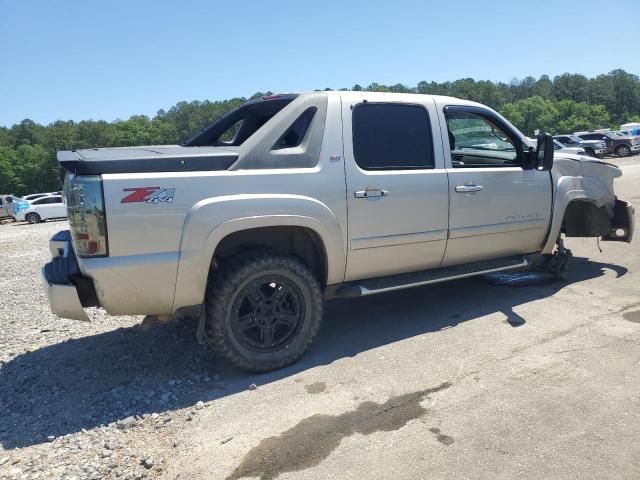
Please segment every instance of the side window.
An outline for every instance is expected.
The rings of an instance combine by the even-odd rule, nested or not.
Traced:
[[[0,200],[0,206],[3,205],[3,201],[1,197]]]
[[[57,197],[52,197],[49,199],[49,203],[55,204],[59,204],[62,203],[62,197],[56,196]]]
[[[33,205],[41,205],[47,203],[47,199],[45,198],[41,199],[39,199],[30,203]]]
[[[425,108],[419,105],[362,103],[355,107],[352,114],[353,152],[356,163],[361,168],[367,170],[393,170],[434,168],[433,142],[428,114]]]
[[[6,197],[6,202],[9,203],[13,203],[13,197],[9,196]]]
[[[301,114],[273,146],[272,150],[296,147],[301,144],[310,126],[317,109],[316,107],[310,107]]]
[[[241,119],[235,123],[224,132],[220,136],[218,140],[219,143],[225,143],[231,145],[233,145],[245,119]]]
[[[515,140],[499,126],[489,119],[471,112],[447,112],[446,117],[451,153],[452,167],[457,168],[480,168],[518,166],[519,163]]]

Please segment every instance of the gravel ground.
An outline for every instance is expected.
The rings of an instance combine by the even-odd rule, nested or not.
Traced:
[[[185,321],[141,329],[141,317],[110,317],[95,309],[91,323],[60,319],[51,313],[40,281],[40,269],[50,256],[46,246],[48,240],[56,231],[67,228],[66,222],[57,221],[37,225],[9,224],[0,227],[0,388],[0,478],[54,479],[155,478],[161,475],[174,446],[173,433],[177,425],[192,420],[224,386],[219,380],[209,353],[195,341],[193,322]]]
[[[0,479],[195,479],[240,478],[245,475],[287,479],[436,478],[639,478],[640,318],[637,274],[640,270],[638,239],[632,245],[603,243],[601,253],[592,239],[571,239],[575,262],[567,282],[527,279],[523,285],[506,284],[501,276],[473,279],[346,302],[327,303],[322,331],[307,355],[293,366],[264,375],[250,375],[217,366],[209,352],[195,341],[193,320],[141,328],[141,317],[110,317],[95,309],[90,323],[59,319],[50,312],[40,280],[40,268],[49,259],[48,238],[68,225],[60,221],[34,225],[0,224]],[[640,176],[640,157],[621,161],[626,173],[615,185],[620,198],[640,204],[637,187]]]

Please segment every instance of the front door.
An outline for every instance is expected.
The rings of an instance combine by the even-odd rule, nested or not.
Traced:
[[[551,214],[552,188],[550,172],[522,168],[525,145],[515,130],[493,112],[477,107],[448,107],[439,104],[439,111],[445,127],[443,138],[448,139],[447,169],[449,177],[450,212],[449,225],[449,238],[443,265],[453,265],[535,252],[541,249],[546,238]]]
[[[448,217],[448,186],[441,141],[435,142],[432,127],[438,123],[433,101],[426,98],[423,103],[417,103],[413,97],[407,97],[407,104],[400,95],[397,101],[382,103],[367,101],[353,94],[345,94],[342,99],[344,149],[347,189],[349,247],[345,280],[352,280],[437,267],[441,264],[446,244]]]

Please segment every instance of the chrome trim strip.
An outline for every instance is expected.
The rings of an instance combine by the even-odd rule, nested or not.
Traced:
[[[401,245],[446,240],[447,236],[447,231],[443,229],[434,231],[409,233],[405,234],[382,236],[358,238],[351,240],[351,250],[357,250],[371,248],[394,246]]]
[[[476,226],[470,227],[454,228],[450,230],[449,239],[465,238],[469,237],[508,233],[511,232],[531,230],[541,228],[547,225],[548,220],[544,218],[539,219],[509,222],[497,224]]]

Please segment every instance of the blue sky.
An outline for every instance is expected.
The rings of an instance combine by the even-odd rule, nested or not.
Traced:
[[[597,1],[571,1],[467,0],[359,2],[324,0],[320,2],[278,1],[126,0],[86,1],[75,0],[0,0],[0,125],[10,125],[28,117],[43,124],[58,119],[106,119],[127,118],[134,113],[152,115],[182,100],[222,99],[250,95],[258,91],[301,91],[327,87],[336,88],[377,83],[414,85],[423,80],[446,81],[465,77],[507,81],[513,78],[570,72],[592,76],[618,68],[640,75],[638,0],[621,0],[608,4]]]

